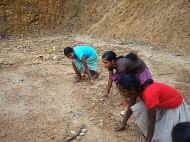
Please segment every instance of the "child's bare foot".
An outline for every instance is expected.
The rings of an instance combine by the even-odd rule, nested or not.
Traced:
[[[97,72],[92,76],[93,78],[94,79],[98,79],[100,74]]]
[[[75,79],[74,83],[75,81],[76,83],[81,81],[82,79],[82,77],[80,76],[76,76]]]
[[[100,74],[97,72],[96,71],[95,78],[96,79],[98,79]]]
[[[88,82],[92,85],[95,83],[93,82],[95,81],[91,80]]]

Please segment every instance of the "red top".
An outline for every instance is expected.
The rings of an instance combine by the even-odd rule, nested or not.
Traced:
[[[165,108],[175,108],[182,104],[183,98],[177,90],[167,85],[160,83],[154,82],[154,83],[148,86],[143,92],[141,96],[142,97],[146,107],[149,109],[156,107]]]

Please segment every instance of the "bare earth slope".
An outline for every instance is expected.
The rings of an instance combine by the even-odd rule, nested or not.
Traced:
[[[95,0],[97,1],[91,0],[45,0],[1,0],[0,5],[0,35],[3,37],[7,35],[25,35],[30,33],[35,34],[41,34],[45,32],[71,32],[88,34],[99,37],[106,37],[119,38],[125,40],[139,40],[163,47],[169,47],[173,49],[180,49],[183,51],[189,50],[190,38],[190,4],[189,0],[142,0]]]

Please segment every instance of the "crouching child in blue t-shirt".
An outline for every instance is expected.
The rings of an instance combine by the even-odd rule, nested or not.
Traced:
[[[68,47],[64,48],[64,53],[68,58],[72,60],[72,62],[73,68],[77,76],[77,81],[80,81],[82,79],[82,75],[88,74],[87,75],[89,80],[92,84],[93,79],[99,78],[98,77],[99,75],[97,71],[97,55],[96,50],[92,47],[88,45],[76,45],[73,47]]]

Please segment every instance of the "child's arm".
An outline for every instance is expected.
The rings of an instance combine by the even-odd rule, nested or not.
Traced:
[[[92,80],[91,74],[86,63],[86,58],[84,56],[82,59],[82,64],[83,64],[85,69],[84,69],[88,76],[89,81],[91,82]]]
[[[151,142],[154,132],[155,125],[156,115],[156,108],[151,108],[153,109],[148,110],[148,121],[149,119],[148,124],[148,133],[147,137],[146,142]]]
[[[112,79],[113,71],[109,71],[109,75],[107,89],[107,94],[105,95],[108,95],[109,94],[112,87],[112,83],[113,83]]]
[[[75,72],[79,80],[81,79],[81,74],[77,69],[76,65],[72,62],[72,65]]]
[[[127,124],[128,119],[129,119],[132,114],[131,106],[133,106],[136,102],[136,98],[138,97],[135,96],[133,96],[129,98],[128,107],[127,111],[125,112],[123,120],[121,122],[120,126],[115,129],[116,131],[120,131],[124,130]]]

